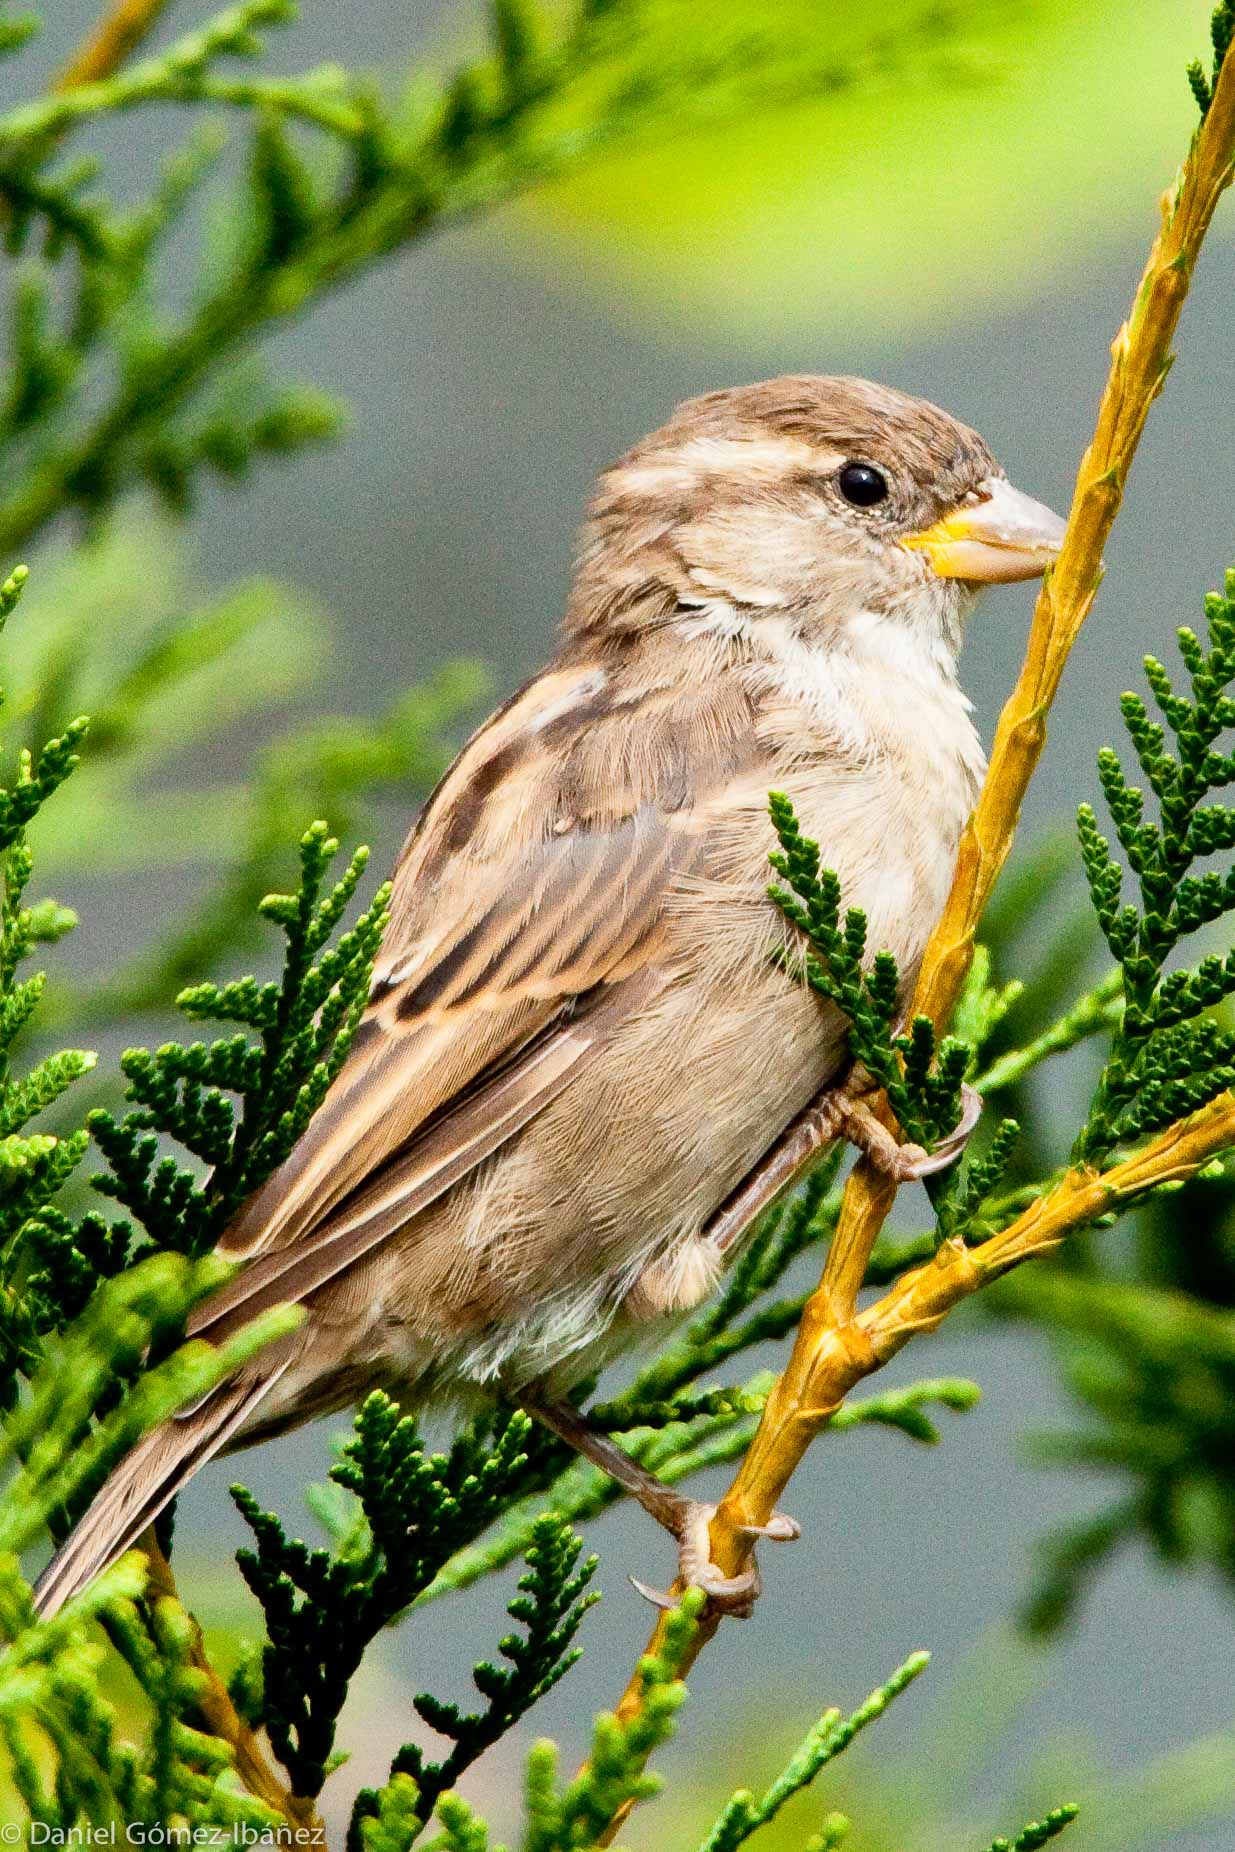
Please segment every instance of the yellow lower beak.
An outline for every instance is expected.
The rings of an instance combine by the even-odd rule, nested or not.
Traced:
[[[990,477],[978,488],[976,501],[960,506],[926,530],[904,538],[901,543],[908,550],[924,552],[937,575],[977,583],[1016,581],[1040,576],[1057,557],[1065,529],[1065,522],[1047,507],[1017,490],[1004,477]]]

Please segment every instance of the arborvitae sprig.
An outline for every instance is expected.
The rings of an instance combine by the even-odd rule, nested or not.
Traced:
[[[218,1349],[200,1344],[183,1345],[143,1374],[119,1402],[116,1387],[227,1271],[220,1263],[159,1255],[131,1269],[96,1292],[84,1317],[53,1348],[23,1401],[0,1430],[0,1639],[0,1726],[15,1787],[32,1820],[69,1843],[73,1832],[116,1818],[154,1830],[179,1813],[199,1825],[270,1827],[272,1815],[233,1784],[230,1747],[204,1732],[198,1712],[202,1675],[194,1668],[195,1630],[175,1602],[165,1599],[137,1608],[146,1577],[139,1559],[127,1556],[66,1605],[52,1621],[35,1621],[31,1590],[18,1571],[18,1556],[43,1537],[65,1508],[79,1508],[108,1469],[151,1426],[213,1386],[296,1320],[281,1308]],[[128,1701],[123,1727],[99,1677],[101,1651],[90,1624],[102,1615],[143,1696],[140,1713],[150,1726],[139,1748],[133,1744],[133,1705]]]
[[[784,960],[816,992],[837,1005],[848,1019],[850,1050],[886,1094],[905,1137],[930,1147],[959,1118],[960,1088],[972,1057],[968,1045],[950,1036],[936,1048],[933,1024],[926,1018],[916,1018],[906,1035],[897,1032],[901,1002],[900,974],[894,956],[884,949],[867,958],[867,919],[862,909],[850,908],[841,920],[841,886],[835,871],[820,867],[820,846],[802,834],[790,799],[780,792],[769,797],[770,815],[781,847],[768,858],[787,886],[771,883],[768,896],[806,940],[808,949],[800,960],[789,950]]]
[[[339,846],[317,822],[301,838],[301,880],[294,895],[271,895],[261,902],[261,915],[282,927],[286,943],[282,981],[259,984],[251,977],[221,986],[201,983],[181,993],[178,1006],[193,1019],[240,1023],[251,1032],[187,1046],[171,1042],[156,1051],[130,1049],[120,1061],[135,1108],[119,1122],[103,1109],[91,1115],[90,1127],[111,1168],[95,1186],[127,1207],[157,1247],[199,1255],[213,1246],[240,1203],[275,1171],[303,1133],[341,1066],[367,1001],[373,964],[385,925],[389,886],[383,886],[353,927],[329,944],[362,874],[368,851],[358,850],[342,878],[323,894],[324,879]],[[205,1180],[171,1156],[159,1157],[160,1134],[172,1136],[209,1171]]]
[[[255,342],[394,252],[655,128],[817,95],[888,63],[889,45],[880,34],[846,60],[792,9],[766,31],[652,32],[632,28],[628,0],[578,0],[563,8],[490,0],[488,45],[444,81],[421,73],[392,101],[367,77],[333,65],[285,76],[254,67],[271,30],[296,16],[291,0],[245,0],[96,83],[54,91],[0,114],[0,206],[10,249],[23,251],[31,274],[13,331],[17,362],[0,415],[0,551],[16,550],[70,509],[95,522],[140,483],[183,510],[203,472],[237,476],[263,455],[321,441],[339,427],[336,407],[252,380],[244,364]],[[78,160],[72,138],[100,120],[167,108],[229,115],[254,131],[239,190],[209,264],[191,287],[165,291],[158,257],[168,231],[181,222],[209,162],[191,142],[147,200],[126,210],[109,197],[107,168]],[[898,36],[921,55],[940,35],[937,27]],[[25,33],[12,22],[0,50],[15,50]]]
[[[37,945],[54,943],[76,924],[74,915],[50,899],[28,906],[25,897],[34,862],[25,832],[76,767],[87,722],[79,717],[35,752],[20,751],[14,780],[0,787],[0,1147],[0,1407],[11,1405],[21,1379],[37,1365],[45,1335],[64,1326],[80,1309],[98,1277],[121,1265],[125,1248],[96,1217],[78,1225],[55,1205],[55,1199],[84,1157],[89,1137],[83,1128],[54,1135],[27,1128],[96,1063],[94,1054],[74,1048],[49,1054],[23,1075],[13,1071],[13,1047],[38,1010],[45,984],[41,972],[19,979],[19,970]],[[15,608],[28,576],[21,567],[0,586],[0,629]]]
[[[1167,726],[1153,722],[1139,696],[1126,693],[1120,706],[1133,748],[1158,807],[1159,821],[1146,820],[1144,792],[1129,784],[1113,750],[1099,754],[1099,779],[1139,895],[1139,906],[1123,899],[1125,871],[1113,857],[1088,804],[1078,813],[1081,853],[1099,925],[1121,969],[1125,1010],[1075,1153],[1077,1160],[1099,1163],[1115,1146],[1162,1128],[1206,1103],[1235,1081],[1235,1035],[1206,1013],[1235,992],[1235,956],[1204,955],[1195,966],[1168,966],[1184,940],[1235,910],[1235,871],[1192,873],[1196,860],[1235,847],[1235,810],[1204,800],[1235,778],[1235,755],[1217,750],[1218,738],[1235,723],[1235,701],[1227,691],[1235,677],[1235,573],[1230,573],[1225,597],[1212,593],[1206,600],[1208,650],[1190,629],[1177,633],[1190,684],[1190,697],[1176,693],[1165,668],[1151,656],[1145,659],[1146,676]]]
[[[134,1605],[145,1575],[132,1556],[111,1568],[51,1623],[28,1623],[30,1593],[10,1558],[0,1564],[0,1605],[9,1623],[19,1611],[25,1624],[15,1632],[0,1664],[0,1726],[12,1791],[45,1844],[83,1843],[81,1835],[121,1819],[134,1836],[144,1830],[152,1839],[178,1815],[207,1835],[245,1830],[254,1844],[279,1818],[235,1785],[230,1746],[201,1730],[198,1709],[201,1679],[192,1662],[195,1628],[176,1603],[163,1599],[148,1611]],[[102,1617],[136,1681],[137,1701],[127,1701],[123,1718],[105,1694],[96,1622]],[[131,1737],[137,1722],[149,1725],[144,1743],[135,1748]]]
[[[1014,1840],[998,1837],[987,1847],[987,1852],[1039,1852],[1040,1848],[1056,1837],[1077,1818],[1080,1810],[1077,1805],[1069,1803],[1053,1810],[1040,1821],[1027,1823]]]
[[[672,1735],[676,1714],[686,1695],[680,1675],[703,1602],[696,1592],[689,1592],[667,1621],[660,1650],[640,1662],[641,1705],[630,1717],[603,1714],[597,1718],[589,1758],[582,1772],[564,1787],[559,1782],[557,1746],[541,1741],[529,1753],[525,1776],[525,1828],[519,1852],[574,1852],[595,1845],[626,1804],[651,1797],[660,1788],[659,1778],[646,1772],[648,1757]],[[417,1783],[406,1773],[397,1773],[373,1798],[372,1811],[360,1821],[352,1841],[352,1852],[406,1852],[426,1829]],[[428,1852],[490,1852],[489,1827],[458,1794],[450,1793],[438,1799],[435,1822],[442,1830],[432,1838]]]
[[[701,1597],[691,1592],[669,1620],[659,1654],[641,1662],[642,1705],[626,1718],[598,1717],[590,1755],[581,1774],[564,1788],[559,1785],[557,1752],[553,1743],[539,1742],[528,1755],[525,1779],[525,1825],[518,1852],[569,1852],[596,1845],[628,1803],[653,1797],[660,1783],[645,1771],[649,1755],[672,1734],[677,1711],[686,1695],[679,1676],[701,1606]],[[826,1710],[760,1798],[745,1789],[733,1795],[696,1852],[733,1852],[774,1823],[786,1803],[809,1787],[867,1726],[877,1721],[926,1667],[930,1655],[915,1652],[847,1718],[837,1709]],[[397,1771],[377,1794],[352,1841],[354,1852],[406,1852],[425,1832],[425,1797],[411,1774]],[[490,1852],[489,1827],[456,1793],[438,1798],[435,1822],[442,1830],[431,1842],[431,1852]],[[1068,1804],[1026,1826],[1015,1841],[996,1840],[988,1852],[1033,1852],[1064,1829],[1079,1810]],[[810,1841],[806,1852],[830,1852],[844,1841],[850,1822],[833,1812]]]
[[[296,1328],[302,1314],[285,1306],[261,1316],[220,1346],[188,1345],[171,1348],[184,1315],[228,1275],[228,1266],[212,1257],[191,1264],[174,1254],[153,1255],[104,1284],[61,1340],[56,1367],[42,1366],[29,1396],[14,1409],[0,1439],[0,1468],[13,1456],[22,1460],[23,1470],[0,1517],[0,1547],[21,1551],[40,1539],[49,1523],[61,1535],[60,1512],[79,1512],[118,1460],[154,1425],[217,1385],[274,1337]]]
[[[585,1613],[600,1598],[596,1592],[585,1592],[598,1562],[594,1555],[575,1568],[583,1544],[563,1518],[551,1512],[539,1516],[526,1554],[527,1570],[518,1583],[520,1592],[506,1610],[526,1631],[504,1637],[499,1647],[510,1667],[483,1662],[473,1667],[472,1678],[487,1705],[483,1712],[462,1714],[459,1707],[423,1692],[413,1699],[414,1708],[425,1723],[454,1742],[450,1754],[439,1762],[428,1762],[418,1745],[406,1744],[392,1761],[391,1774],[411,1776],[416,1785],[418,1814],[427,1821],[441,1796],[454,1787],[462,1773],[554,1687],[577,1660],[582,1649],[572,1643]],[[351,1840],[358,1845],[362,1821],[381,1813],[378,1793],[363,1791],[353,1811]]]
[[[396,1774],[375,1794],[373,1811],[360,1822],[359,1842],[363,1852],[407,1852],[423,1830],[418,1788],[410,1776]],[[442,1800],[439,1818],[444,1830],[437,1843],[440,1852],[487,1852],[489,1844],[487,1827],[481,1822],[475,1822],[475,1831],[469,1831],[465,1822],[460,1822],[458,1831],[453,1834],[447,1823],[452,1812],[450,1801]],[[464,1807],[465,1816],[471,1812]]]
[[[980,1239],[993,1230],[984,1220],[984,1211],[1005,1176],[1020,1135],[1018,1120],[1007,1118],[999,1122],[983,1156],[970,1158],[958,1169],[951,1187],[938,1195],[935,1201],[938,1232],[941,1238]]]
[[[268,1640],[263,1655],[263,1717],[276,1753],[288,1770],[297,1794],[315,1796],[328,1773],[336,1723],[351,1680],[371,1639],[428,1587],[454,1552],[475,1539],[509,1503],[523,1495],[535,1478],[539,1435],[525,1415],[517,1413],[465,1429],[447,1454],[426,1455],[415,1424],[383,1392],[374,1391],[358,1411],[354,1432],[330,1477],[357,1497],[361,1523],[334,1554],[288,1539],[277,1517],[261,1510],[244,1487],[233,1488],[236,1501],[257,1539],[257,1550],[241,1552],[241,1569],[265,1611]]]
[[[522,1852],[561,1852],[595,1843],[628,1802],[645,1799],[660,1791],[660,1778],[647,1773],[647,1760],[674,1732],[676,1715],[687,1695],[680,1674],[695,1633],[704,1598],[689,1590],[667,1621],[658,1653],[646,1655],[639,1664],[641,1702],[634,1714],[624,1718],[604,1713],[597,1718],[588,1762],[582,1772],[562,1790],[557,1786],[557,1754],[552,1744],[540,1743],[528,1759],[525,1792],[527,1820]]]
[[[1194,60],[1187,67],[1187,78],[1203,119],[1207,115],[1213,99],[1214,90],[1226,56],[1235,37],[1235,0],[1220,0],[1211,17],[1212,64],[1208,75],[1200,59]]]
[[[835,1708],[822,1715],[771,1786],[759,1799],[746,1790],[734,1793],[701,1846],[698,1852],[734,1852],[764,1826],[769,1825],[788,1800],[812,1783],[821,1770],[845,1750],[860,1731],[880,1716],[929,1664],[929,1653],[915,1653],[847,1719]]]
[[[802,835],[791,802],[783,794],[772,793],[769,807],[780,845],[769,860],[788,885],[771,884],[768,895],[808,943],[804,957],[794,946],[776,955],[819,994],[838,1006],[848,1020],[850,1049],[856,1061],[885,1092],[904,1136],[929,1148],[958,1121],[962,1083],[974,1068],[976,1043],[950,1035],[936,1046],[935,1028],[927,1017],[916,1018],[906,1033],[897,1033],[901,984],[896,959],[884,950],[867,959],[865,914],[849,908],[842,922],[840,881],[834,872],[820,867],[819,845]],[[963,1238],[989,1231],[984,1221],[987,1202],[1004,1175],[1020,1132],[1016,1120],[1001,1121],[983,1156],[953,1167],[947,1177],[928,1180],[940,1238]],[[960,1020],[981,1040],[990,1035],[1017,998],[1015,985],[997,993],[988,982],[989,966],[979,959],[961,1002]]]

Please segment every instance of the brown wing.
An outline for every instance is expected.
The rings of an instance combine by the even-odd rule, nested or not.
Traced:
[[[481,1161],[595,1059],[614,1027],[662,981],[660,924],[667,889],[699,862],[706,818],[753,747],[752,714],[736,678],[717,678],[705,689],[684,688],[676,663],[657,685],[622,692],[594,668],[556,668],[535,682],[482,729],[447,775],[399,860],[391,923],[365,1021],[330,1097],[291,1159],[241,1211],[223,1247],[249,1264],[201,1309],[190,1329],[214,1336],[273,1301],[304,1298]],[[50,1567],[40,1586],[40,1611],[51,1612],[138,1535],[192,1473],[232,1437],[277,1379],[288,1359],[266,1352],[259,1367],[154,1431],[121,1465]]]
[[[194,1329],[206,1329],[243,1305],[246,1316],[268,1298],[301,1297],[438,1195],[519,1129],[589,1061],[655,971],[665,887],[694,863],[700,847],[698,769],[679,729],[651,704],[615,701],[598,669],[554,669],[531,684],[476,735],[435,793],[396,868],[392,917],[365,1020],[330,1097],[290,1160],[244,1208],[223,1241],[223,1251],[251,1264],[204,1308]],[[716,754],[704,753],[709,785]]]

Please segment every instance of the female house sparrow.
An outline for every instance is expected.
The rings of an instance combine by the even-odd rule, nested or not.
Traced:
[[[365,1018],[331,1096],[286,1164],[242,1209],[221,1247],[245,1267],[194,1315],[189,1333],[215,1339],[274,1302],[304,1302],[307,1320],[193,1408],[155,1430],[120,1465],[45,1575],[40,1604],[49,1613],[137,1538],[203,1461],[385,1387],[406,1401],[479,1389],[514,1399],[615,1474],[680,1540],[682,1573],[736,1609],[750,1602],[754,1573],[726,1580],[706,1560],[706,1508],[667,1490],[585,1424],[564,1393],[650,1320],[684,1313],[712,1290],[729,1244],[777,1189],[800,1148],[846,1134],[904,1175],[921,1171],[923,1153],[896,1146],[845,1087],[846,1022],[768,956],[788,929],[767,898],[768,790],[783,790],[869,924],[870,944],[892,950],[908,988],[944,899],[984,760],[955,671],[963,624],[978,584],[1039,575],[1058,551],[1063,522],[1009,485],[980,437],[933,406],[863,380],[801,376],[710,394],[689,402],[602,477],[584,532],[576,577],[554,658],[473,736],[430,800],[397,863],[391,917]],[[797,1534],[778,1513],[766,1534]]]

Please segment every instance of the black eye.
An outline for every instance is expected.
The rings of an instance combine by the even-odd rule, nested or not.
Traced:
[[[866,464],[851,462],[841,466],[837,480],[842,494],[847,501],[860,508],[867,508],[882,502],[890,492],[886,477],[878,469]]]

